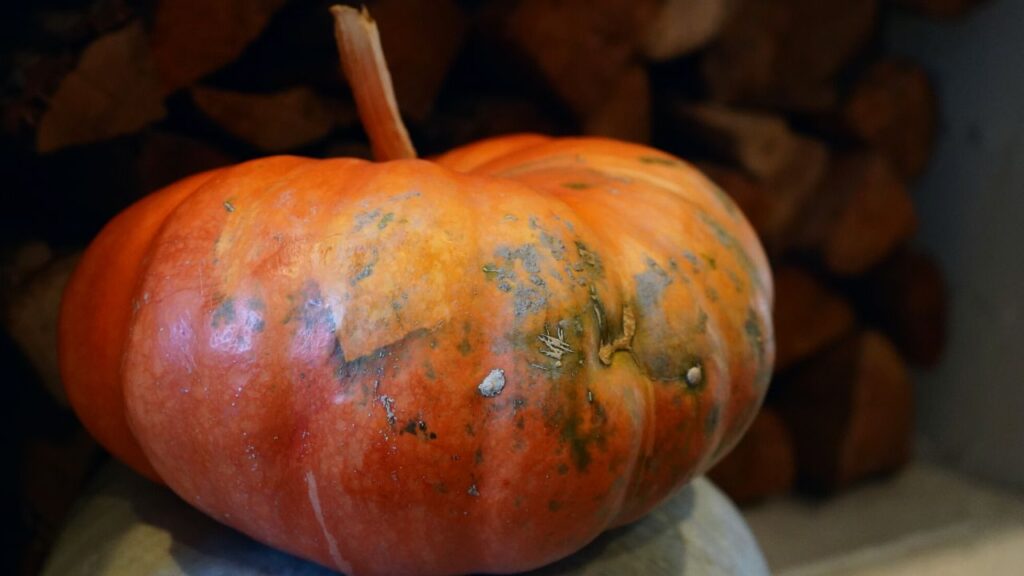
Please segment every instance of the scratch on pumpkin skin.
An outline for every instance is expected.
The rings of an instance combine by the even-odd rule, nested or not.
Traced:
[[[318,494],[317,484],[313,471],[307,471],[305,478],[307,486],[308,498],[322,532],[328,545],[330,555],[338,570],[344,573],[351,573],[351,567],[344,559],[341,555],[337,543],[337,541],[327,528]]]
[[[554,359],[556,368],[562,366],[562,359],[565,354],[570,354],[575,352],[571,346],[564,340],[564,331],[563,327],[558,325],[556,335],[551,335],[547,326],[545,326],[545,334],[538,335],[538,339],[546,346],[539,352],[548,357]]]
[[[393,426],[396,421],[396,415],[393,408],[394,406],[394,399],[386,395],[381,395],[379,400],[386,412],[387,420],[389,425]]]

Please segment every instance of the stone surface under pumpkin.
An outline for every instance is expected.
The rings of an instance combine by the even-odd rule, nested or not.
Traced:
[[[315,564],[269,548],[205,516],[176,497],[172,492],[135,474],[120,464],[112,463],[103,469],[78,503],[50,555],[41,576],[325,576],[334,572]],[[642,520],[626,527],[607,532],[578,553],[530,574],[604,576],[636,574],[658,576],[704,575],[767,576],[770,572],[754,538],[734,505],[710,482],[701,476]]]

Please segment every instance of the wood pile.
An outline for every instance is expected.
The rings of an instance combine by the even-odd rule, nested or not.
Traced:
[[[913,396],[908,366],[931,366],[940,360],[945,334],[945,293],[942,273],[933,259],[909,246],[916,224],[911,189],[929,160],[936,124],[935,94],[921,66],[883,54],[877,38],[880,20],[890,11],[915,10],[929,17],[956,18],[974,3],[967,0],[498,0],[371,0],[366,3],[378,21],[402,112],[420,152],[427,156],[482,137],[517,131],[605,135],[651,144],[694,161],[740,205],[763,240],[776,271],[777,372],[765,410],[740,446],[711,473],[740,502],[750,502],[800,486],[827,492],[899,467],[910,455]],[[327,0],[50,0],[25,4],[4,16],[0,66],[5,84],[0,106],[5,191],[0,202],[5,320],[14,337],[4,341],[4,358],[51,358],[30,348],[53,338],[44,326],[23,327],[46,313],[27,315],[26,290],[55,297],[60,289],[31,287],[59,276],[60,257],[38,265],[52,276],[18,277],[24,250],[43,242],[61,256],[83,246],[112,215],[146,193],[194,172],[276,152],[312,156],[366,156],[370,153],[336,60]],[[66,452],[68,485],[75,485],[95,447],[72,433],[44,440]],[[23,524],[35,530],[61,514],[52,505],[29,502]],[[26,387],[54,379],[52,368],[21,372]],[[54,401],[48,415],[66,420],[66,409]],[[24,449],[19,457],[25,467],[42,465]],[[30,434],[21,445],[41,442]]]

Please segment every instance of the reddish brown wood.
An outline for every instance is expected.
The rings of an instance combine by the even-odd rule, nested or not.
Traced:
[[[783,370],[825,348],[847,334],[853,327],[855,320],[852,308],[842,297],[825,286],[809,273],[797,267],[789,266],[776,269],[774,275],[776,294],[773,317],[776,334],[776,370]]]
[[[559,2],[544,0],[521,0],[505,20],[506,32],[514,46],[531,60],[556,93],[580,119],[585,119],[603,106],[607,99],[609,87],[616,86],[638,52],[659,4],[658,0],[567,0]]]
[[[669,60],[687,54],[715,38],[721,30],[730,14],[739,2],[735,0],[664,0],[646,34],[643,49],[645,55],[653,60],[660,61]]]
[[[325,137],[336,127],[353,124],[356,118],[354,106],[322,95],[307,86],[297,86],[278,92],[266,94],[247,93],[196,86],[190,90],[193,101],[199,109],[227,132],[264,152],[282,152],[311,144]]]
[[[869,312],[873,320],[882,326],[908,360],[918,365],[933,366],[941,359],[945,346],[947,331],[947,316],[948,296],[943,272],[933,258],[921,252],[906,249],[887,262],[869,277],[866,289]]]
[[[466,18],[454,0],[378,0],[372,3],[372,12],[380,30],[382,46],[392,78],[399,107],[404,117],[413,121],[423,121],[430,113],[443,81],[462,44],[467,27]]]
[[[764,237],[769,235],[770,229],[769,224],[776,219],[777,200],[764,185],[740,170],[728,167],[721,164],[708,162],[698,162],[697,167],[710,178],[732,198],[750,222],[759,236]]]
[[[146,193],[153,192],[187,176],[211,169],[235,163],[239,160],[208,142],[174,133],[152,130],[142,136],[140,150],[136,163],[136,172],[140,190]]]
[[[931,153],[936,123],[936,108],[935,97],[926,73],[920,66],[904,61],[889,59],[880,61],[871,66],[860,79],[844,107],[843,114],[845,124],[852,133],[884,154],[903,177],[910,178],[919,174],[925,166]]]
[[[800,483],[813,490],[827,492],[846,487],[860,479],[896,469],[910,458],[913,423],[913,393],[909,372],[895,347],[883,334],[873,331],[863,331],[847,338],[802,366],[784,382],[779,383],[777,407],[793,434]]]
[[[288,0],[161,0],[157,4],[150,40],[153,54],[166,94],[188,86],[212,72],[235,60],[250,43],[260,35],[272,17]]]
[[[86,144],[134,132],[161,118],[166,114],[159,78],[147,45],[145,33],[140,22],[135,22],[98,38],[84,49],[74,69],[64,77],[48,102],[47,110],[40,120],[36,137],[36,148],[41,154],[70,146]]]
[[[737,165],[762,181],[770,180],[783,170],[796,152],[796,137],[781,115],[737,109],[715,104],[691,104],[678,106],[671,112],[687,136],[701,142],[715,154]]]
[[[646,143],[650,141],[651,120],[649,79],[646,67],[636,64],[626,69],[615,84],[608,92],[607,100],[584,120],[584,133],[591,135],[599,135],[633,142]]]
[[[874,30],[877,0],[744,0],[728,21],[717,40],[710,47],[703,63],[703,74],[713,99],[724,102],[739,102],[775,106],[789,110],[819,111],[831,109],[836,103],[835,77],[841,69],[863,46]]]
[[[781,115],[735,109],[713,104],[679,106],[673,112],[674,120],[678,121],[680,129],[690,137],[701,142],[717,156],[738,166],[751,175],[764,187],[771,199],[763,204],[769,209],[765,214],[754,217],[761,222],[759,229],[769,251],[779,253],[789,244],[796,218],[804,209],[825,175],[829,161],[829,150],[820,142],[793,132]]]
[[[766,406],[760,412],[739,444],[708,473],[710,479],[739,505],[751,504],[771,496],[786,493],[793,487],[796,473],[793,439],[783,420],[773,408]]]
[[[870,151],[842,154],[833,163],[824,181],[801,215],[796,244],[802,248],[817,251],[830,271],[842,276],[860,275],[881,262],[914,233],[916,226],[914,208],[903,180],[882,155]]]

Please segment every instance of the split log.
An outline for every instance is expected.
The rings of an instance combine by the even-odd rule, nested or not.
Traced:
[[[665,0],[658,12],[646,34],[643,50],[647,57],[656,61],[666,61],[685,55],[702,46],[717,36],[738,0]]]
[[[756,178],[772,198],[769,213],[758,217],[763,223],[761,229],[763,240],[770,252],[778,253],[789,244],[796,218],[804,209],[825,175],[829,161],[829,150],[820,142],[793,132],[782,117],[767,113],[737,110],[713,104],[679,106],[672,113],[680,128],[705,145],[713,155],[720,159],[736,165]]]
[[[399,109],[404,117],[415,122],[423,122],[431,111],[446,75],[460,48],[467,28],[466,19],[457,3],[452,0],[377,0],[372,4],[371,11],[380,31],[382,46],[392,78]]]
[[[844,107],[843,114],[845,124],[853,134],[885,155],[904,178],[911,178],[920,174],[927,162],[931,152],[936,122],[936,108],[935,97],[926,74],[920,66],[900,60],[882,60],[871,66],[859,80]]]
[[[434,117],[436,121],[424,127],[422,135],[437,149],[448,149],[485,138],[512,133],[531,132],[545,134],[567,133],[575,129],[569,121],[561,125],[545,110],[529,99],[516,97],[484,95],[473,97],[463,97],[446,107],[445,111]]]
[[[882,334],[872,331],[863,331],[845,339],[826,352],[801,365],[797,372],[779,384],[775,405],[791,430],[795,445],[799,484],[816,492],[829,492],[846,487],[863,478],[897,469],[910,459],[913,424],[913,395],[909,372],[894,345]]]
[[[581,120],[589,117],[604,105],[610,86],[616,86],[638,52],[659,4],[658,0],[570,0],[554,3],[544,0],[521,0],[506,19],[506,33],[513,45],[533,63],[555,92]]]
[[[942,271],[934,259],[925,254],[908,249],[896,255],[868,277],[866,288],[866,315],[886,332],[909,361],[918,365],[933,366],[938,363],[944,350],[947,330],[947,291]]]
[[[720,102],[753,104],[778,107],[785,110],[818,112],[830,110],[837,102],[835,78],[846,63],[856,55],[873,33],[877,9],[877,0],[743,0],[727,22],[717,40],[710,46],[702,64],[702,72],[712,99]]]
[[[190,90],[193,100],[200,109],[220,126],[236,137],[266,152],[280,152],[308,145],[327,136],[336,126],[353,124],[356,117],[354,107],[321,95],[309,87],[299,86],[269,94],[253,94],[196,86]]]
[[[855,320],[852,308],[843,298],[823,285],[809,273],[799,268],[789,266],[776,269],[774,273],[775,299],[773,316],[776,338],[775,370],[783,370],[813,355],[839,340],[851,330]]]
[[[651,128],[650,86],[646,66],[634,65],[624,71],[617,83],[608,90],[605,102],[584,120],[583,130],[585,134],[603,136],[640,143],[649,143]]]
[[[732,198],[760,237],[764,238],[770,235],[770,223],[776,220],[776,197],[769,192],[764,185],[742,171],[727,167],[721,164],[708,162],[697,162],[697,167],[728,195]]]
[[[163,117],[166,113],[160,81],[141,23],[137,22],[100,37],[85,49],[75,67],[60,83],[39,123],[36,140],[37,152],[45,153],[69,146],[86,144],[134,132]]]
[[[751,504],[769,497],[789,492],[794,485],[796,469],[793,440],[783,420],[773,408],[765,406],[761,410],[740,442],[732,451],[709,471],[708,477],[740,506]]]
[[[185,177],[207,170],[236,163],[237,159],[205,141],[173,133],[151,130],[142,136],[140,150],[136,162],[137,179],[139,190],[143,193],[153,192]]]
[[[769,113],[740,110],[714,104],[679,105],[672,111],[675,120],[679,121],[681,129],[710,149],[713,154],[739,166],[762,181],[770,180],[782,170],[796,152],[797,138],[783,117]]]
[[[819,253],[826,267],[835,274],[842,276],[860,275],[881,262],[899,246],[912,236],[916,228],[916,218],[913,205],[903,181],[885,158],[874,152],[866,151],[844,154],[834,161],[823,183],[802,215],[797,245]]]
[[[287,0],[161,0],[157,3],[150,44],[165,94],[192,84],[236,59],[250,43],[260,35],[274,14],[284,5]]]

